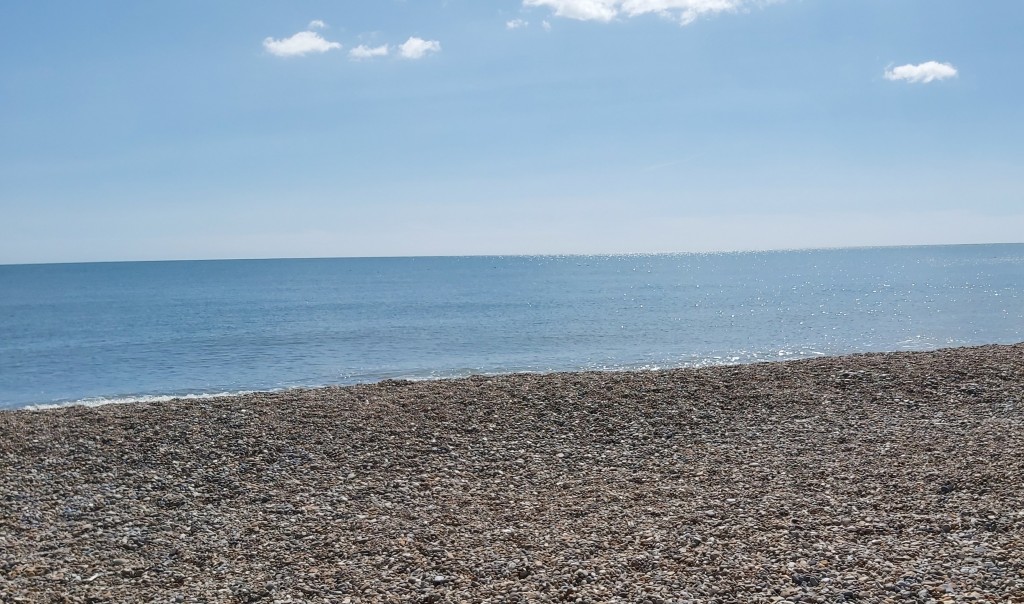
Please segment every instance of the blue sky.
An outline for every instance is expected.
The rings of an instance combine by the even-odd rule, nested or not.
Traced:
[[[0,9],[0,263],[196,258],[699,251],[833,246],[1022,241],[1024,236],[1024,2],[753,0],[426,0],[58,2],[12,0]]]

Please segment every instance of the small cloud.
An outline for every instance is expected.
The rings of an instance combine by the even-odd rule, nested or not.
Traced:
[[[390,52],[390,47],[386,44],[375,47],[369,47],[365,45],[361,45],[351,49],[348,54],[351,59],[358,60],[370,59],[372,58],[388,56]]]
[[[506,29],[513,30],[527,27],[529,24],[529,22],[522,19],[513,19],[506,22]]]
[[[523,0],[523,7],[548,7],[557,16],[580,20],[612,21],[617,15],[619,0]]]
[[[302,56],[312,53],[324,53],[331,50],[343,48],[340,43],[328,41],[315,32],[311,31],[299,32],[288,38],[284,38],[279,40],[268,37],[263,41],[263,47],[270,53],[280,57]]]
[[[752,4],[761,4],[780,0],[523,0],[523,7],[548,7],[555,16],[579,20],[609,22],[621,16],[628,18],[652,14],[678,21],[682,25],[690,24],[701,16],[725,12],[736,12]]]
[[[551,25],[549,21],[545,20],[541,23],[542,28],[546,31],[551,31],[552,26]]]
[[[938,80],[944,80],[958,75],[958,71],[952,64],[929,61],[918,65],[908,64],[899,66],[889,69],[885,72],[885,79],[892,81],[905,81],[913,83],[928,83]]]
[[[321,20],[317,19],[310,22],[307,28],[311,30],[314,29],[325,29],[327,26],[325,22]]]
[[[407,41],[399,46],[399,53],[402,58],[411,59],[420,59],[430,53],[441,52],[441,44],[437,41],[430,41],[415,37],[410,37]]]

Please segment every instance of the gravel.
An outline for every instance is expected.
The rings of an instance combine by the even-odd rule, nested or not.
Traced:
[[[21,602],[1019,602],[1024,596],[1024,344],[663,371],[520,374],[425,382],[387,381],[372,385],[255,394],[207,400],[0,412],[0,602]]]

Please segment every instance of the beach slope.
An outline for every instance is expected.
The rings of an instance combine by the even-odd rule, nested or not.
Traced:
[[[500,376],[266,393],[211,400],[0,412],[0,602],[724,602],[993,602],[1024,601],[1024,344],[868,355],[686,370]]]

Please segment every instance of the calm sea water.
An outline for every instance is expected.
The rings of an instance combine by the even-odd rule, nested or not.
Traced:
[[[185,395],[375,381],[386,378],[430,378],[497,372],[671,367],[770,360],[867,351],[913,350],[986,343],[1010,343],[1024,340],[1024,244],[708,254],[539,257],[476,257],[165,262],[0,266],[0,407],[11,408],[44,403]]]

